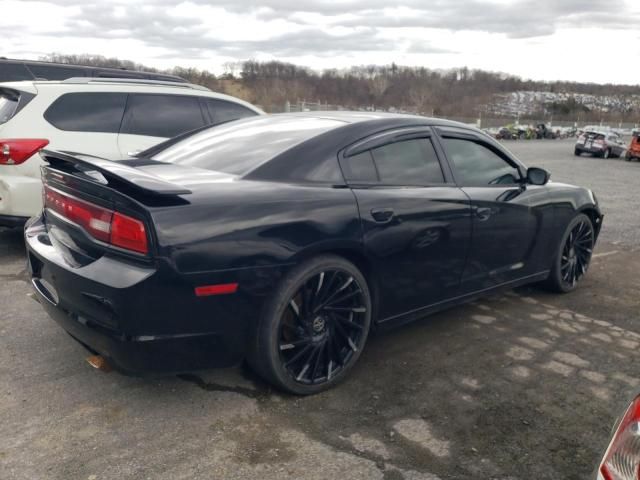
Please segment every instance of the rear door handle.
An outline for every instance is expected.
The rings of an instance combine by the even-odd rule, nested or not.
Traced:
[[[393,217],[394,213],[394,210],[390,208],[381,208],[379,209],[372,209],[371,214],[373,218],[376,222],[383,223],[390,221]]]
[[[491,208],[477,208],[476,211],[476,217],[477,217],[479,221],[484,221],[488,220],[491,216],[493,212]]]

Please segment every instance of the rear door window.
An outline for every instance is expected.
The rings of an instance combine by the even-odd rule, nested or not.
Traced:
[[[426,138],[418,138],[398,142],[375,148],[371,152],[382,184],[403,186],[441,184],[445,182],[444,176],[435,150],[430,140]]]
[[[215,125],[224,122],[257,115],[257,113],[239,104],[223,100],[207,98],[208,99],[203,99],[208,111],[211,120],[211,124]]]
[[[150,94],[130,94],[122,126],[121,133],[157,137],[170,138],[182,133],[204,126],[206,122],[197,97],[193,96]]]
[[[51,124],[60,130],[71,131],[115,133],[119,131],[124,112],[127,94],[123,93],[79,93],[62,94],[45,112],[43,117]]]

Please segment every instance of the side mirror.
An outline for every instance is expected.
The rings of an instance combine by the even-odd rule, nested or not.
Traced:
[[[547,184],[551,176],[549,172],[544,169],[536,167],[532,167],[527,169],[526,176],[527,183],[534,185],[543,185]]]

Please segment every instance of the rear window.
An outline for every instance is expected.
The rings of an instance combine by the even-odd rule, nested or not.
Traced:
[[[10,119],[12,118],[17,109],[20,97],[18,93],[16,92],[6,90],[4,91],[0,90],[0,124],[4,124]]]
[[[115,93],[103,92],[101,93],[71,93],[62,95],[45,111],[44,118],[55,127],[61,130],[71,131],[117,133],[120,127],[127,97],[126,93]]]
[[[297,145],[329,130],[345,125],[344,122],[330,119],[273,115],[248,118],[210,128],[195,134],[173,145],[153,156],[153,160],[192,166],[237,175],[243,175],[269,160]]]

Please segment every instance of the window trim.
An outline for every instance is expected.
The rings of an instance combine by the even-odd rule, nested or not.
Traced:
[[[473,131],[464,129],[457,127],[436,127],[437,136],[437,140],[440,144],[444,155],[455,179],[455,183],[458,187],[479,188],[512,188],[515,186],[521,187],[526,184],[526,167],[509,155],[503,149],[484,138]],[[455,164],[448,156],[447,152],[442,140],[448,138],[471,141],[488,149],[502,159],[509,165],[518,171],[520,178],[517,182],[505,184],[467,185],[460,181],[459,173]]]
[[[196,129],[210,125],[208,122],[208,118],[203,110],[200,100],[201,96],[197,95],[173,94],[169,93],[143,92],[128,92],[127,98],[119,130],[117,135],[130,135],[139,136],[168,139],[177,136],[169,137],[162,137],[150,135],[145,135],[138,133],[125,132],[123,130],[126,124],[127,114],[129,110],[132,99],[135,96],[154,96],[177,97],[186,97],[195,99],[200,110],[201,118],[203,123],[200,127],[196,127]],[[180,135],[181,133],[176,134]]]
[[[456,184],[440,143],[437,140],[432,128],[428,126],[407,126],[379,132],[369,135],[355,142],[338,152],[338,163],[346,185],[350,188],[419,188],[450,187]],[[440,166],[443,177],[443,183],[420,183],[403,185],[383,183],[380,177],[374,156],[370,154],[378,179],[374,182],[366,182],[362,181],[356,182],[348,180],[345,174],[345,168],[343,164],[349,157],[384,146],[413,139],[426,139],[430,141],[436,154],[436,158]]]

